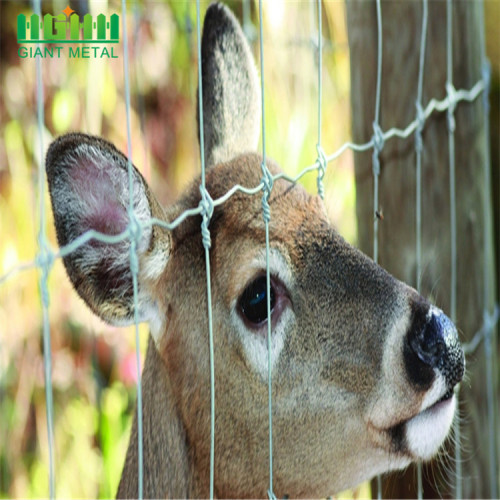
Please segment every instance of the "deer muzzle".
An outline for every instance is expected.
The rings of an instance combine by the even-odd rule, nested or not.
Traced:
[[[447,399],[451,397],[455,386],[462,380],[465,370],[465,356],[459,341],[456,327],[448,317],[438,308],[422,303],[418,303],[413,308],[413,320],[404,346],[404,358],[406,370],[410,380],[418,389],[427,390],[439,375],[443,376],[446,386],[446,392],[442,399]]]

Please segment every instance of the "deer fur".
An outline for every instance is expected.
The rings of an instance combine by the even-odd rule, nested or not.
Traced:
[[[455,328],[444,314],[342,239],[329,223],[321,198],[309,195],[301,186],[276,180],[270,198],[270,271],[274,296],[271,340],[274,455],[274,493],[278,496],[315,497],[333,494],[380,473],[434,457],[449,432],[455,409],[453,390],[464,374],[464,359]],[[206,497],[209,493],[210,445],[210,387],[205,262],[200,229],[201,217],[189,217],[172,231],[148,223],[151,217],[167,221],[200,204],[200,179],[195,180],[176,204],[163,210],[138,170],[133,168],[133,200],[138,273],[138,314],[140,321],[149,321],[151,330],[142,380],[143,400],[144,497]],[[268,483],[267,321],[257,321],[245,293],[265,271],[265,234],[260,197],[237,193],[215,209],[209,225],[212,243],[210,254],[215,352],[215,493],[217,497],[264,497]],[[215,200],[237,183],[251,188],[261,182],[261,157],[256,152],[260,119],[258,80],[253,58],[238,22],[226,7],[214,3],[206,13],[203,37],[203,103],[207,191]],[[48,149],[46,166],[59,245],[64,245],[91,229],[109,235],[123,234],[129,223],[129,189],[126,157],[105,140],[79,133],[59,137]],[[131,242],[130,237],[112,245],[93,239],[63,259],[76,291],[96,314],[114,325],[134,322],[132,277],[129,266]],[[136,415],[117,496],[130,498],[138,495],[137,419]],[[270,159],[266,164],[274,175],[281,170]]]

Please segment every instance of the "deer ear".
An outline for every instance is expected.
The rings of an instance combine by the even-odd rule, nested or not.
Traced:
[[[50,145],[46,158],[46,168],[59,246],[65,246],[86,232],[92,230],[109,235],[118,235],[127,229],[129,222],[129,182],[127,158],[111,144],[99,138],[81,134],[69,134],[59,138]],[[64,264],[75,289],[93,311],[107,322],[118,325],[130,324],[134,318],[133,283],[130,268],[130,239],[126,238],[112,245],[93,238],[64,257]],[[166,265],[171,249],[170,233],[163,231],[156,226],[149,226],[141,229],[136,248],[139,261],[138,288],[138,312],[140,321],[155,321],[157,313],[150,291],[153,284],[159,277]],[[162,210],[140,173],[132,167],[134,212],[140,224],[148,221],[153,217],[162,217]]]
[[[212,4],[206,12],[204,23],[202,41],[202,76],[205,162],[208,167],[230,159],[238,154],[256,150],[260,131],[260,87],[253,57],[245,36],[238,22],[230,10],[222,4]]]

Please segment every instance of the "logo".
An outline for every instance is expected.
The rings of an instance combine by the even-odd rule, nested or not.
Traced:
[[[81,23],[79,15],[68,6],[59,15],[45,14],[41,22],[39,14],[32,14],[29,18],[24,14],[18,14],[17,19],[17,41],[20,45],[18,52],[20,58],[33,58],[37,57],[46,58],[60,57],[67,47],[69,58],[118,58],[114,51],[115,45],[119,43],[119,18],[118,14],[112,14],[107,21],[105,14],[99,14],[94,21],[92,14],[85,14]]]

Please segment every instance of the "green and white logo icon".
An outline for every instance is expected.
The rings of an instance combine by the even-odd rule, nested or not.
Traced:
[[[91,14],[84,14],[82,23],[78,14],[68,6],[59,15],[45,14],[42,22],[39,15],[33,14],[27,18],[25,14],[18,14],[17,19],[17,41],[22,44],[31,43],[73,43],[92,44],[101,43],[105,44],[112,43],[119,43],[119,18],[118,14],[112,14],[107,21],[105,14],[98,14],[95,21]]]

